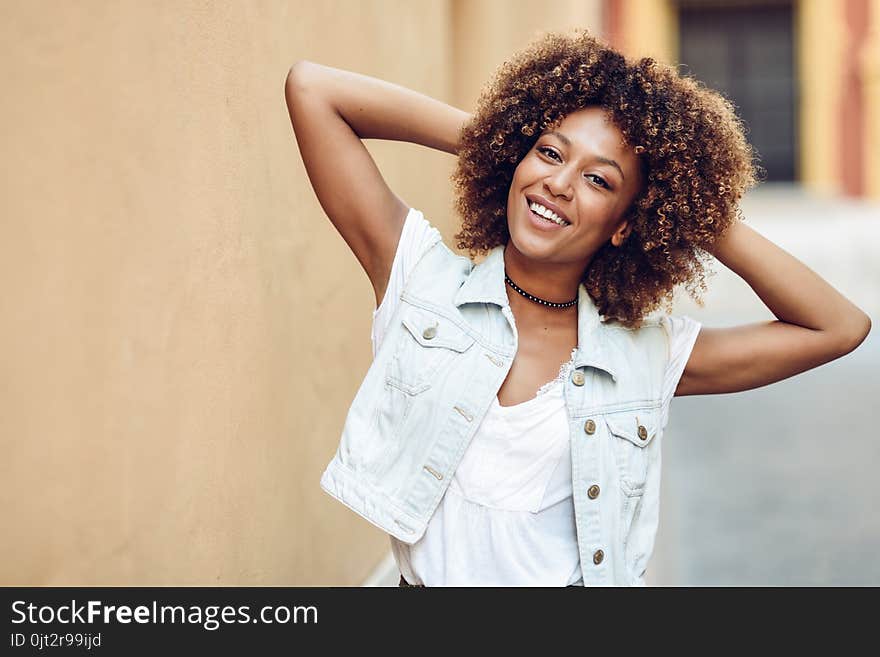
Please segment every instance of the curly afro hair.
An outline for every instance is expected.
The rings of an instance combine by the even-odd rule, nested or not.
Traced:
[[[481,95],[471,121],[462,129],[457,167],[452,177],[457,195],[455,206],[462,219],[462,228],[455,236],[458,248],[469,251],[472,258],[508,241],[507,198],[515,168],[544,130],[553,128],[569,113],[590,106],[601,106],[639,157],[646,183],[628,210],[632,232],[619,248],[607,243],[598,249],[584,275],[584,286],[606,320],[615,319],[631,329],[639,326],[645,317],[661,305],[671,312],[674,288],[683,284],[692,298],[701,305],[711,245],[726,228],[742,216],[738,203],[745,191],[756,184],[759,170],[742,124],[729,100],[692,78],[681,76],[672,68],[645,57],[634,63],[581,29],[570,36],[557,33],[546,34],[501,66]]]

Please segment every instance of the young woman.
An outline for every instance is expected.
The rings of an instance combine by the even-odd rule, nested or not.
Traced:
[[[393,84],[304,61],[290,68],[285,95],[301,155],[319,202],[368,275],[375,291],[374,360],[349,410],[339,448],[320,480],[324,490],[390,534],[403,585],[642,585],[659,518],[660,445],[672,396],[742,391],[773,383],[843,356],[857,347],[871,330],[868,316],[802,263],[742,223],[737,201],[757,181],[752,151],[731,105],[718,94],[648,58],[633,62],[584,33],[546,35],[503,65],[484,92],[473,115]],[[360,140],[370,138],[408,141],[458,155],[455,183],[462,227],[455,239],[471,257],[454,255],[428,221],[389,189]],[[778,320],[729,328],[704,328],[691,318],[668,316],[674,289],[682,285],[698,300],[709,253],[743,278]]]

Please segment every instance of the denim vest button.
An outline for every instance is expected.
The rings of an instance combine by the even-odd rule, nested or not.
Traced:
[[[594,434],[596,428],[596,424],[592,419],[588,419],[585,423],[584,428],[585,432],[589,435]]]
[[[426,465],[422,467],[430,473],[439,480],[443,480],[443,475],[434,469],[427,465]]]
[[[592,485],[588,490],[588,495],[590,499],[594,499],[598,497],[599,495],[600,489],[598,485]]]
[[[456,406],[452,407],[460,414],[469,422],[473,421],[473,416],[462,409],[456,405]]]
[[[504,365],[504,361],[500,359],[496,358],[490,354],[485,354],[488,359],[494,364],[499,367],[501,367]]]
[[[571,376],[571,380],[574,385],[579,386],[583,386],[585,381],[584,373],[579,370],[575,370]]]
[[[595,552],[593,556],[593,560],[594,564],[598,565],[599,564],[603,561],[604,556],[604,552],[600,549]]]
[[[638,428],[638,435],[641,440],[646,440],[648,435],[646,429],[643,425],[639,425]]]
[[[424,338],[429,340],[434,338],[436,336],[437,330],[435,326],[432,326],[425,329],[422,334]]]

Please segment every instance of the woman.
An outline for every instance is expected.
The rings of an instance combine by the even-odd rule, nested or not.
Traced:
[[[544,37],[506,63],[485,90],[473,115],[387,82],[303,61],[292,66],[285,87],[290,116],[306,169],[322,206],[367,273],[375,292],[374,361],[349,410],[339,448],[320,480],[324,490],[390,534],[402,585],[642,585],[659,518],[660,445],[672,396],[744,391],[778,381],[843,356],[858,346],[870,331],[870,318],[803,264],[742,223],[737,203],[757,179],[752,153],[731,105],[718,94],[648,58],[633,62],[582,32]],[[472,258],[454,255],[427,220],[390,191],[361,141],[365,137],[409,141],[457,155],[457,208],[463,220],[456,244]],[[743,277],[778,320],[720,329],[704,328],[690,317],[651,316],[661,305],[670,310],[673,290],[682,284],[698,302],[708,253]],[[475,266],[473,255],[489,253]]]

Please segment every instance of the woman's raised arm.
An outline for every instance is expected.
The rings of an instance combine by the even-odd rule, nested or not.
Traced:
[[[285,96],[293,129],[309,179],[321,205],[329,218],[355,255],[371,281],[378,306],[384,295],[408,207],[388,186],[361,140],[371,138],[412,142],[456,155],[461,128],[470,118],[469,114],[430,97],[385,81],[303,60],[296,63],[290,68],[285,85]]]
[[[774,321],[724,328],[701,329],[676,391],[676,396],[736,392],[760,387],[814,368],[851,352],[864,340],[871,328],[870,318],[832,286],[800,261],[744,223],[737,221],[717,240],[713,253],[722,263],[744,279],[778,319]]]

